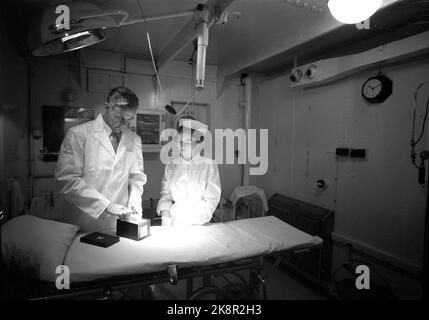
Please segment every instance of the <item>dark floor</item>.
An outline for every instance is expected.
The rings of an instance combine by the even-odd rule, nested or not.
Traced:
[[[272,300],[325,300],[328,298],[318,291],[311,288],[306,284],[296,279],[282,268],[271,268],[272,264],[266,260],[264,263],[265,270],[270,270],[265,278],[267,299]],[[162,300],[182,300],[186,299],[186,281],[182,280],[176,285],[172,285],[168,283],[160,285],[151,286],[155,299]],[[226,275],[227,280],[220,275],[212,278],[212,284],[219,288],[223,288],[229,281],[234,284],[241,283],[237,277],[230,275]],[[140,298],[140,290],[132,291],[130,290],[126,292],[127,298]],[[202,286],[202,278],[196,278],[194,281],[194,291]],[[204,295],[199,296],[199,299],[215,299],[215,295],[209,293]],[[243,271],[239,273],[246,279],[248,279],[248,272]],[[259,296],[262,300],[263,294],[261,289]]]

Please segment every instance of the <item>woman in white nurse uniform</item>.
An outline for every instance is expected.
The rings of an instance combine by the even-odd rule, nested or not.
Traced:
[[[209,222],[219,202],[221,194],[221,188],[219,174],[217,165],[214,160],[201,156],[197,147],[201,141],[194,135],[195,131],[204,132],[207,130],[207,126],[198,121],[186,119],[182,119],[179,123],[179,150],[180,156],[170,161],[166,165],[161,187],[161,197],[157,207],[158,214],[162,216],[162,225],[177,226],[202,225]],[[185,134],[188,132],[192,134]]]

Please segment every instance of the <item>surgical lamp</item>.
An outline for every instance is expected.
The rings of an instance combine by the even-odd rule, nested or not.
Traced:
[[[124,10],[102,10],[92,3],[82,2],[65,2],[70,12],[70,29],[64,29],[63,26],[56,24],[57,15],[56,10],[56,6],[50,6],[38,13],[32,23],[28,37],[29,48],[34,56],[46,56],[55,55],[83,48],[100,42],[110,38],[117,34],[121,26],[144,22],[176,17],[189,16],[196,14],[194,10],[190,10],[169,14],[159,15],[134,19],[128,19],[128,12]],[[112,16],[118,16],[123,16],[118,23]]]
[[[45,56],[54,55],[79,49],[100,42],[117,34],[119,30],[119,25],[106,11],[103,15],[96,5],[84,2],[76,2],[67,4],[70,11],[70,30],[64,29],[55,22],[57,18],[55,6],[48,7],[36,16],[32,23],[29,34],[28,39],[30,49],[33,55],[38,56]],[[118,11],[117,14],[126,14],[122,11]]]
[[[356,24],[366,20],[370,18],[374,14],[375,14],[382,4],[382,0],[328,0],[327,4],[330,11],[333,17],[340,22],[346,24]]]

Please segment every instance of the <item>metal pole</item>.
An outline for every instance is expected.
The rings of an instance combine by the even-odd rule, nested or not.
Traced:
[[[245,88],[245,99],[244,122],[244,128],[247,135],[249,130],[251,126],[251,118],[252,98],[253,90],[252,77],[248,76],[244,78]],[[244,158],[246,161],[243,167],[243,186],[247,186],[250,185],[250,178],[249,173],[250,167],[248,161],[248,159]],[[248,152],[246,147],[246,140],[243,147],[243,151]],[[241,157],[246,157],[246,154],[242,154]]]

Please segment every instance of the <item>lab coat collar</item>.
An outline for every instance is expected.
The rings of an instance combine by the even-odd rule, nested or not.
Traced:
[[[112,132],[112,129],[110,127],[105,121],[102,115],[103,125],[104,129],[106,132],[108,136],[110,136]]]
[[[103,119],[102,114],[99,114],[96,119],[94,123],[94,134],[98,141],[114,156],[115,156],[115,152],[114,150],[111,142],[105,128],[105,123]]]
[[[100,113],[95,120],[94,125],[94,130],[95,132],[99,132],[105,130],[105,123],[101,113]]]

